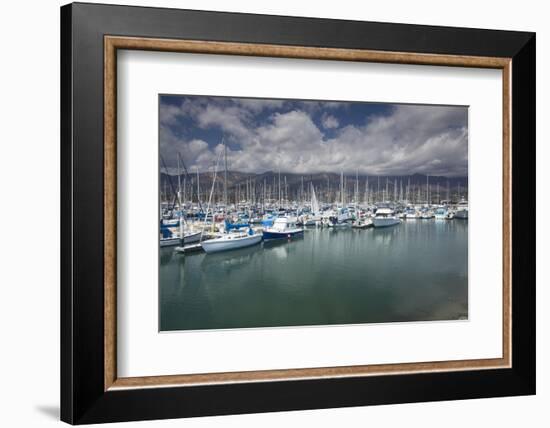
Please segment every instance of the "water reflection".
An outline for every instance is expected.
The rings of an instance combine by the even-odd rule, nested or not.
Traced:
[[[255,246],[221,253],[207,254],[175,255],[170,251],[161,251],[160,283],[161,329],[168,330],[214,328],[238,328],[272,326],[360,323],[464,318],[467,314],[467,262],[468,222],[417,220],[405,222],[395,227],[362,230],[350,229],[308,229],[300,239],[267,241]]]

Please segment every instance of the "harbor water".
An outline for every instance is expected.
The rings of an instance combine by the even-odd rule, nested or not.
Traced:
[[[243,249],[210,254],[179,254],[169,247],[160,249],[159,295],[160,331],[324,325],[426,321],[468,319],[468,222],[463,220],[433,220],[409,220],[392,227],[361,230],[353,229],[307,228],[303,237],[290,240],[265,241],[257,245]]]

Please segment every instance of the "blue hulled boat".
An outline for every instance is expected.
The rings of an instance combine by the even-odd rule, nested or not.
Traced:
[[[265,228],[263,232],[263,236],[264,240],[275,239],[291,238],[298,235],[302,235],[305,229],[297,227],[296,223],[296,219],[288,217],[280,217],[275,219],[272,226]]]

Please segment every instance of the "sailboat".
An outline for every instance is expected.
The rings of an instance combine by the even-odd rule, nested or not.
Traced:
[[[180,235],[178,233],[167,227],[165,227],[160,229],[160,239],[159,243],[160,247],[164,247],[173,246],[179,245],[181,241]]]
[[[327,224],[328,227],[350,227],[353,219],[350,215],[349,211],[345,205],[345,200],[344,193],[345,195],[344,179],[343,172],[341,172],[340,185],[341,206],[336,208],[336,212],[329,216]]]
[[[310,183],[311,189],[311,214],[306,217],[302,223],[306,226],[314,226],[320,223],[321,219],[320,210],[319,204],[315,193],[315,189],[312,183]]]
[[[262,239],[262,234],[249,227],[247,231],[240,229],[241,225],[235,225],[231,226],[229,222],[226,222],[226,232],[214,238],[205,240],[201,242],[201,246],[207,254],[212,253],[237,249],[251,246],[260,243]],[[217,174],[217,170],[221,154],[219,154],[214,170],[214,176],[206,211],[205,221],[203,225],[203,231],[206,224],[206,219],[208,215],[212,201]],[[234,231],[230,231],[234,227],[238,229]]]
[[[246,231],[238,230],[234,232],[229,232],[224,234],[217,238],[206,240],[202,242],[202,247],[207,254],[212,253],[237,249],[251,246],[260,243],[262,239],[262,233],[257,232],[250,228]]]

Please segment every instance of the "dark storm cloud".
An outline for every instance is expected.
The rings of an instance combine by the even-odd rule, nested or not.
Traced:
[[[175,166],[177,152],[181,154],[189,168],[203,170],[211,168],[222,148],[222,135],[228,146],[228,158],[231,169],[246,172],[261,172],[273,170],[305,174],[319,172],[356,172],[372,175],[406,175],[416,173],[450,176],[466,176],[468,167],[468,111],[466,107],[319,102],[200,97],[172,97],[169,103],[161,99],[160,122],[161,154],[171,168]]]

